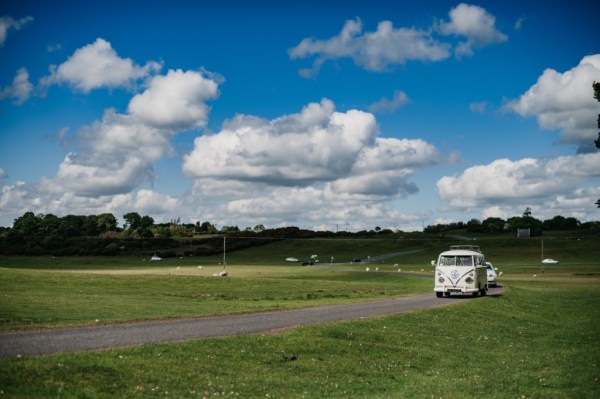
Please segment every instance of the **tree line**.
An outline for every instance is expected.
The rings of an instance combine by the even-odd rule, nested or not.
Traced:
[[[516,234],[518,229],[529,229],[531,237],[542,236],[544,232],[555,231],[574,231],[596,233],[600,233],[600,222],[596,221],[583,223],[573,217],[556,216],[552,218],[543,221],[533,217],[530,207],[526,209],[522,215],[504,219],[496,217],[490,217],[482,221],[476,219],[472,219],[466,223],[462,222],[432,225],[425,227],[425,233],[445,234],[445,232],[456,230],[465,230],[470,233],[495,234],[510,232]]]
[[[335,237],[356,238],[417,238],[421,235],[434,235],[443,237],[448,233],[504,234],[516,235],[517,229],[528,229],[533,237],[542,235],[548,231],[568,231],[583,235],[600,235],[600,222],[581,222],[575,218],[559,216],[541,221],[532,216],[530,207],[522,215],[506,219],[491,217],[482,221],[475,219],[466,222],[430,225],[421,232],[409,233],[377,227],[373,229],[354,232],[340,231],[312,231],[292,226],[267,229],[261,224],[243,229],[233,226],[224,226],[219,229],[211,222],[181,223],[179,218],[173,219],[168,223],[156,223],[151,216],[130,212],[123,215],[124,224],[121,228],[114,214],[106,213],[98,215],[68,215],[61,217],[50,214],[35,214],[30,211],[15,219],[12,227],[0,227],[0,254],[63,255],[108,255],[131,254],[147,255],[155,252],[163,257],[190,255],[208,255],[223,252],[223,236],[227,236],[227,250],[231,251],[266,244],[274,240],[294,238],[331,238]]]
[[[68,215],[61,217],[51,214],[36,214],[28,212],[15,219],[12,227],[0,227],[0,254],[11,255],[53,255],[57,256],[78,255],[147,255],[156,254],[162,257],[197,255],[210,255],[223,252],[224,243],[223,236],[227,236],[227,251],[230,252],[252,246],[259,246],[285,238],[310,238],[332,236],[332,232],[316,232],[292,226],[272,229],[267,229],[261,224],[243,229],[236,226],[224,226],[220,228],[209,222],[181,223],[179,218],[173,219],[168,223],[156,223],[151,216],[130,212],[123,215],[124,224],[121,228],[114,214],[107,213],[96,215]],[[383,230],[378,232],[382,234],[387,232]]]

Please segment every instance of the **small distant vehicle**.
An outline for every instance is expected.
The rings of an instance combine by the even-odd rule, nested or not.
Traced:
[[[357,257],[353,257],[351,260],[352,263],[359,263],[363,261],[361,259]]]
[[[445,296],[450,296],[451,293],[470,293],[474,296],[480,295],[486,295],[488,288],[488,283],[485,263],[485,257],[478,246],[466,245],[456,245],[451,247],[449,251],[442,252],[437,259],[435,273],[434,290],[438,298]]]
[[[152,261],[161,261],[162,259],[162,258],[156,255],[153,256],[149,259]]]
[[[287,262],[295,263],[300,261],[297,258],[293,257],[289,257],[284,260]]]
[[[542,264],[557,264],[560,263],[556,260],[549,258],[542,260]]]
[[[497,285],[497,275],[496,270],[490,262],[485,262],[487,274],[488,287],[496,287]]]

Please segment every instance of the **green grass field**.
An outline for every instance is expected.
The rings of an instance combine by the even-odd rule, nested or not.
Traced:
[[[502,296],[482,298],[443,308],[385,317],[297,328],[284,332],[92,352],[0,360],[0,397],[23,398],[224,398],[593,398],[600,397],[600,297],[599,240],[544,240],[544,251],[561,263],[540,268],[540,240],[478,240],[487,256],[503,273],[499,283],[507,288]],[[156,265],[133,258],[50,258],[0,257],[0,322],[3,330],[100,323],[159,318],[245,312],[367,300],[432,291],[432,279],[410,275],[433,273],[429,263],[449,242],[413,241],[408,244],[374,241],[361,252],[359,243],[315,241],[309,244],[299,241],[281,242],[227,256],[229,278],[212,277],[212,273],[224,269],[217,258],[168,259]],[[369,266],[373,271],[366,273],[363,265],[335,265],[322,269],[285,264],[282,259],[292,255],[303,259],[313,253],[342,258],[400,252],[416,250]]]

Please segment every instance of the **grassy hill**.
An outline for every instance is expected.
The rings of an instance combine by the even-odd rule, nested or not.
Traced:
[[[451,306],[377,318],[304,327],[272,333],[108,350],[0,360],[0,394],[14,398],[78,397],[85,398],[192,398],[347,398],[351,397],[372,398],[597,398],[600,394],[598,359],[600,355],[599,335],[600,238],[543,237],[544,255],[561,261],[540,274],[542,238],[520,239],[505,236],[469,238],[463,233],[453,237],[335,238],[287,239],[225,253],[229,278],[212,277],[214,271],[222,270],[223,255],[169,257],[160,262],[149,262],[147,256],[0,256],[0,331],[176,317],[191,317],[348,303],[432,292],[433,278],[416,278],[432,271],[429,262],[452,244],[478,244],[489,259],[505,273],[499,283],[507,289],[500,295],[479,298]],[[348,262],[353,256],[364,257],[396,254],[377,262],[378,271],[365,272],[365,264],[327,263],[333,255],[335,262]],[[292,255],[303,261],[316,254],[324,267],[305,267],[284,262]]]

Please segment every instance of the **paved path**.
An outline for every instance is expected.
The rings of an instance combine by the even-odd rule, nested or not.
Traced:
[[[474,299],[470,296],[455,296],[448,298],[436,298],[433,292],[423,295],[345,305],[328,306],[251,314],[166,320],[95,326],[0,333],[0,360],[20,356],[32,356],[64,352],[71,352],[126,347],[145,344],[151,344],[266,332],[305,325],[388,315],[422,309],[439,307]],[[489,289],[488,295],[498,295],[503,291],[499,288]]]

